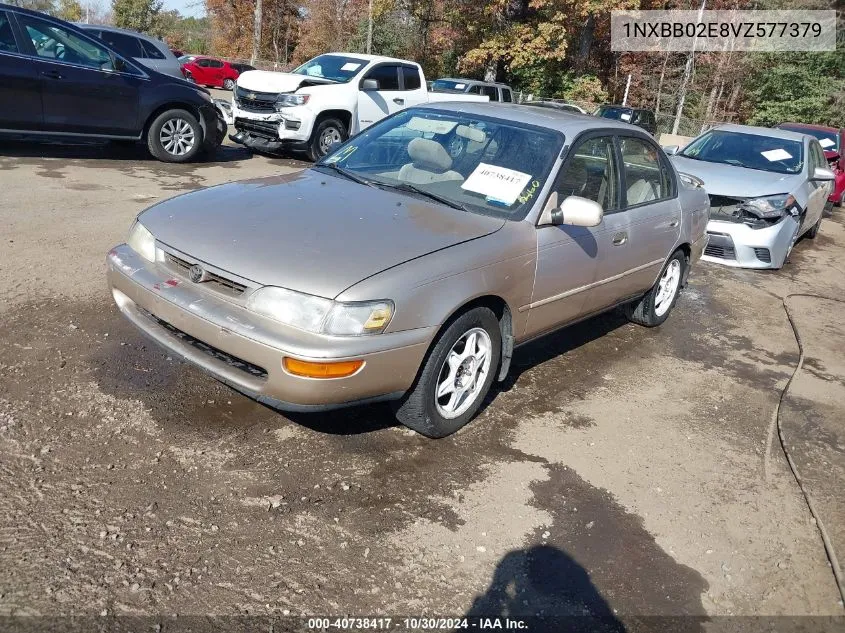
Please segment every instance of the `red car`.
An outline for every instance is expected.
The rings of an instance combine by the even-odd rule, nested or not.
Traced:
[[[834,188],[829,198],[829,202],[845,208],[845,128],[835,128],[823,126],[798,123],[780,123],[777,128],[799,132],[811,135],[817,138],[835,175]]]
[[[184,75],[200,85],[230,90],[234,88],[236,80],[240,73],[238,69],[230,63],[217,58],[205,56],[186,55],[180,58]]]

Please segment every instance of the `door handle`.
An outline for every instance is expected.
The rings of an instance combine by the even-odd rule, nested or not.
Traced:
[[[674,220],[670,222],[669,225],[670,228],[674,228],[678,226],[679,225],[679,221],[678,220]]]
[[[42,71],[42,75],[48,78],[55,79],[62,79],[63,77],[60,72],[53,70],[49,70],[51,71]]]
[[[612,244],[615,246],[619,246],[624,244],[628,241],[628,236],[627,232],[620,232],[613,235],[612,240]]]
[[[398,105],[404,105],[405,101],[404,99],[400,98],[394,98],[393,101],[395,103]]]

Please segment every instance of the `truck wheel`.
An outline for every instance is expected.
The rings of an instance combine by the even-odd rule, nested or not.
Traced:
[[[172,109],[159,114],[149,127],[147,135],[147,143],[150,153],[160,161],[167,162],[183,163],[194,159],[201,150],[203,143],[203,132],[195,116],[186,110],[178,109]]]
[[[348,134],[346,127],[343,122],[336,118],[328,118],[319,122],[315,127],[310,138],[307,151],[309,159],[316,162],[325,156],[333,143],[346,141]]]

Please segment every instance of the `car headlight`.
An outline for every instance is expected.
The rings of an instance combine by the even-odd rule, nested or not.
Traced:
[[[285,324],[311,332],[342,336],[356,336],[382,333],[385,330],[393,314],[393,303],[386,300],[367,302],[343,303],[278,287],[268,287],[259,289],[251,294],[247,302],[247,308],[253,311]]]
[[[127,244],[137,253],[151,262],[155,262],[155,239],[151,232],[143,226],[140,221],[136,220],[130,229],[127,240]]]
[[[778,218],[790,213],[794,215],[800,214],[800,208],[793,196],[788,194],[779,194],[777,195],[764,197],[748,200],[742,203],[742,209],[761,218],[768,219]]]
[[[311,95],[303,94],[280,94],[277,98],[275,105],[276,110],[287,107],[305,105],[308,101]]]

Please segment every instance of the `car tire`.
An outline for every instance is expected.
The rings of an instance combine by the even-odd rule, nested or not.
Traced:
[[[625,315],[632,322],[648,327],[654,327],[660,325],[667,319],[677,300],[684,280],[687,264],[686,255],[680,250],[673,253],[662,270],[655,285],[642,297],[638,300],[625,305]]]
[[[822,217],[819,218],[815,225],[808,230],[805,234],[806,238],[813,240],[818,234],[822,220]]]
[[[226,90],[232,91],[233,90],[235,86],[235,81],[230,78],[228,78],[224,80],[223,84],[223,88]]]
[[[844,190],[838,202],[838,206],[841,208],[845,208],[845,192]]]
[[[477,307],[462,314],[451,322],[438,338],[427,356],[412,388],[395,407],[396,418],[404,425],[428,438],[440,438],[450,435],[468,423],[477,413],[489,391],[498,369],[501,352],[501,329],[495,314],[489,308]],[[472,352],[466,347],[474,342]],[[439,388],[443,389],[441,397],[437,396]]]
[[[308,143],[307,153],[310,160],[316,162],[325,156],[327,152],[327,141],[335,142],[337,141],[344,142],[348,137],[348,132],[346,127],[343,122],[336,118],[327,118],[318,122],[313,131]]]
[[[172,109],[159,114],[150,125],[147,134],[147,143],[150,153],[157,159],[164,162],[182,163],[191,161],[201,152],[203,145],[203,131],[195,116],[186,110],[178,109]]]

